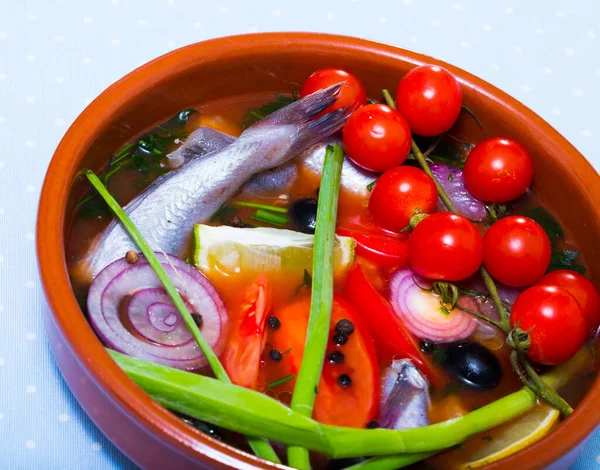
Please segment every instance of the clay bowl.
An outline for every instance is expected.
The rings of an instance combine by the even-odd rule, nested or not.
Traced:
[[[529,149],[535,161],[536,173],[534,191],[569,230],[575,242],[581,249],[593,280],[600,283],[600,190],[600,178],[594,169],[576,149],[537,115],[517,101],[489,84],[457,68],[425,56],[389,46],[354,38],[306,33],[276,33],[248,35],[211,40],[176,50],[137,69],[110,87],[88,106],[67,132],[52,159],[42,191],[37,230],[37,250],[42,280],[50,308],[45,314],[45,324],[55,358],[72,391],[95,423],[133,461],[145,468],[277,468],[272,465],[211,439],[188,426],[154,402],[124,374],[108,356],[81,312],[71,289],[65,263],[65,236],[71,216],[68,200],[71,183],[77,171],[83,167],[100,168],[107,157],[136,135],[184,108],[213,99],[253,92],[288,91],[302,82],[315,69],[331,66],[347,69],[361,78],[370,96],[378,97],[382,87],[394,90],[400,77],[415,65],[426,63],[440,64],[455,74],[462,84],[465,104],[482,120],[483,132],[468,118],[461,118],[456,132],[468,140],[476,142],[488,137],[500,135],[517,139]],[[596,380],[590,391],[571,417],[547,438],[516,455],[489,467],[495,469],[527,469],[542,468],[553,463],[554,468],[566,469],[582,448],[585,440],[600,420],[600,381]]]

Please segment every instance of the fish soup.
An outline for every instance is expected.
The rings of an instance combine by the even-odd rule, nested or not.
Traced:
[[[148,362],[218,378],[268,396],[324,425],[401,433],[481,412],[506,397],[506,417],[496,416],[497,424],[468,426],[459,442],[402,452],[366,447],[364,453],[345,448],[332,454],[353,457],[335,460],[291,436],[281,436],[289,448],[308,447],[314,468],[341,468],[365,464],[371,456],[383,455],[380,467],[479,468],[512,454],[545,436],[575,407],[587,389],[593,374],[593,336],[600,320],[600,297],[587,278],[566,230],[529,191],[533,172],[527,150],[509,139],[463,143],[450,128],[461,111],[460,89],[439,89],[450,97],[448,108],[440,116],[422,119],[430,111],[408,100],[416,92],[410,72],[400,83],[397,98],[365,102],[358,79],[327,68],[308,79],[299,94],[251,95],[204,103],[183,111],[122,148],[98,175],[141,232],[182,299],[195,326],[191,326],[103,199],[83,178],[72,190],[78,206],[67,245],[72,284],[91,323],[107,347]],[[303,468],[308,458],[274,444],[277,454],[255,443],[262,435],[243,437],[234,433],[239,428],[219,429],[210,412],[166,406],[192,426],[263,457]],[[526,383],[534,393],[530,405],[511,413],[511,400]],[[195,331],[205,338],[219,366],[215,369],[198,339]],[[295,400],[310,388],[307,414]],[[305,379],[306,363],[317,364],[318,375]],[[564,327],[572,333],[560,346],[552,340],[561,336]],[[536,311],[553,310],[552,318],[545,320]],[[495,174],[494,158],[508,169]],[[161,402],[160,390],[148,392]],[[550,373],[550,386],[539,384]],[[418,67],[414,73],[432,74]]]

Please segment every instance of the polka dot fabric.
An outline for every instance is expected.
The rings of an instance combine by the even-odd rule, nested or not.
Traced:
[[[40,190],[49,160],[64,132],[86,105],[106,87],[137,66],[172,49],[209,38],[248,32],[292,30],[318,31],[357,36],[392,44],[438,57],[474,73],[526,103],[562,133],[599,169],[600,105],[600,3],[596,0],[499,0],[495,1],[345,0],[291,2],[282,0],[202,2],[179,0],[99,0],[80,2],[74,0],[18,1],[0,0],[0,255],[0,419],[0,468],[90,469],[124,469],[135,468],[95,427],[70,393],[51,357],[40,318],[46,305],[37,274],[34,241],[36,210]],[[595,434],[572,469],[581,470],[600,468],[600,435]]]

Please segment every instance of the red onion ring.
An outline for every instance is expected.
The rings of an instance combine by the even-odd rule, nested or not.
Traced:
[[[487,211],[484,203],[473,197],[465,187],[463,171],[459,168],[451,165],[436,162],[430,165],[430,169],[455,206],[458,213],[472,220],[481,221],[487,217]],[[437,211],[446,211],[447,210],[441,199],[438,199]]]
[[[108,346],[122,353],[184,370],[196,370],[208,365],[206,359],[184,324],[158,278],[142,255],[136,264],[130,264],[123,258],[111,263],[98,274],[91,285],[87,303],[91,323],[95,331]],[[159,260],[176,289],[180,292],[189,309],[203,315],[202,334],[216,354],[221,353],[227,317],[227,313],[221,298],[208,279],[193,267],[176,257],[157,253]],[[121,311],[127,305],[127,318],[132,327],[132,331],[123,323]]]
[[[447,315],[440,310],[439,296],[421,289],[429,286],[428,282],[409,269],[400,269],[391,277],[390,285],[391,303],[396,313],[410,332],[420,338],[426,338],[438,343],[457,341],[471,336],[475,330],[477,323],[472,316],[456,308]],[[466,308],[473,309],[477,308],[475,301],[468,297],[459,297],[459,303]]]

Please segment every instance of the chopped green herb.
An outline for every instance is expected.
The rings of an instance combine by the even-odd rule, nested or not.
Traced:
[[[267,211],[263,209],[258,209],[255,214],[251,216],[252,219],[266,223],[278,226],[282,226],[286,225],[290,221],[289,217],[280,215]]]
[[[231,205],[224,204],[210,217],[210,222],[220,221],[219,222],[224,224],[234,215],[236,211]]]
[[[562,269],[575,271],[579,273],[584,274],[586,270],[584,266],[579,264],[574,264],[579,256],[579,251],[575,250],[566,250],[562,251],[556,251],[552,253],[551,258],[550,265],[548,269],[549,272]]]
[[[372,191],[373,188],[376,182],[376,180],[372,182],[367,185],[366,187],[368,191]]]
[[[450,173],[448,176],[448,181],[452,181],[453,177],[454,176]]]
[[[444,387],[441,392],[441,394],[442,398],[446,398],[450,395],[455,394],[465,389],[465,385],[459,383],[453,382],[448,382]]]
[[[286,208],[276,206],[244,201],[234,201],[230,204],[235,207],[244,207],[260,209],[273,212],[280,213],[284,214],[288,212],[288,209]]]
[[[488,442],[493,440],[493,437],[489,435],[484,435],[486,436],[482,436],[482,440],[488,441]]]
[[[535,207],[526,211],[525,215],[540,224],[547,234],[553,247],[555,246],[556,241],[564,236],[564,232],[559,222],[543,207]]]
[[[483,130],[483,127],[481,123],[477,117],[467,106],[463,104],[461,109],[474,119],[473,120],[477,123],[481,130]]]
[[[269,115],[277,111],[299,99],[297,89],[293,89],[291,95],[277,94],[274,95],[275,101],[270,102],[249,110],[242,123],[242,128],[247,128]]]
[[[281,385],[295,378],[295,373],[294,375],[293,373],[274,381],[267,384],[267,388],[271,389]]]
[[[441,365],[445,362],[446,355],[444,350],[440,348],[436,348],[433,352],[432,357],[434,364]]]
[[[289,348],[286,350],[282,352],[282,356],[283,355],[289,354],[292,350],[291,346],[290,348]]]
[[[441,312],[447,316],[450,315],[450,311],[443,305],[441,305],[440,310]]]
[[[296,296],[302,288],[303,287],[307,287],[305,288],[310,289],[312,285],[312,278],[310,274],[307,269],[304,269],[303,278],[302,282],[298,285],[294,292],[293,296]]]

